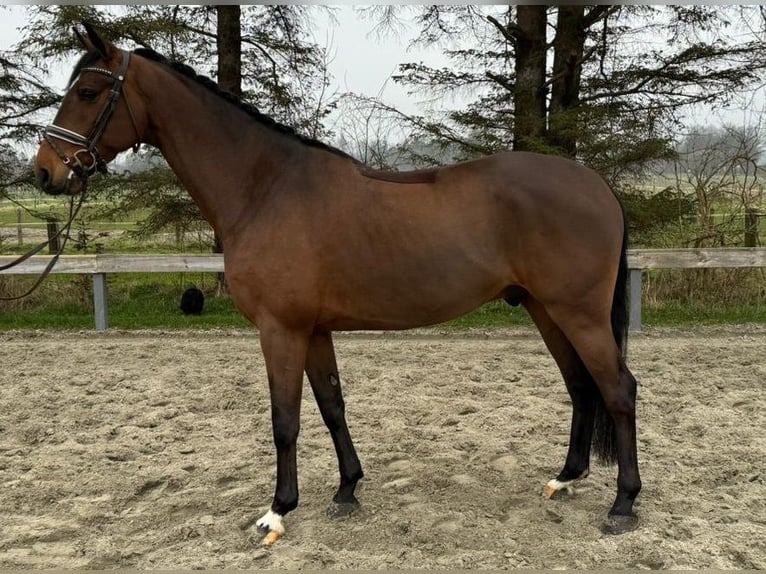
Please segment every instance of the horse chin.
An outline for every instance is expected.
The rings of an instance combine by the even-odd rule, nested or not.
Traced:
[[[85,188],[85,180],[82,179],[76,176],[73,176],[67,180],[66,193],[67,195],[74,196],[79,194],[83,192]]]
[[[65,195],[70,196],[75,196],[81,193],[85,187],[85,181],[76,175],[72,174],[72,175],[57,185],[45,189],[45,192],[50,195],[57,196]]]

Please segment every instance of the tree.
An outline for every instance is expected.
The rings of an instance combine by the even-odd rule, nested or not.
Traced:
[[[309,39],[312,10],[306,6],[188,6],[154,5],[88,6],[49,5],[26,7],[28,22],[22,29],[23,37],[13,54],[17,61],[32,62],[40,74],[54,60],[67,59],[82,49],[72,35],[72,27],[85,19],[105,32],[113,41],[153,48],[167,57],[190,65],[199,73],[216,77],[221,70],[227,71],[236,55],[229,50],[218,63],[218,47],[230,50],[236,43],[239,34],[241,78],[246,80],[240,89],[242,97],[276,119],[299,128],[313,121],[317,106],[314,99],[320,92],[320,84],[326,81],[324,51]],[[238,17],[241,31],[235,28]]]
[[[547,22],[546,5],[518,5],[516,9],[516,19],[515,26],[501,27],[505,40],[509,42],[515,51],[514,65],[515,83],[512,89],[514,106],[514,149],[521,151],[535,149],[535,143],[543,138],[546,131],[546,94],[544,89],[545,81],[547,48],[546,35]],[[502,86],[508,79],[497,76],[491,71],[486,71],[487,77]],[[495,25],[499,23],[490,16],[488,20]]]
[[[433,69],[421,63],[404,63],[395,79],[417,91],[431,95],[463,94],[468,103],[440,118],[414,118],[414,125],[429,126],[428,134],[438,139],[449,133],[451,142],[462,141],[465,157],[509,148],[534,150],[582,158],[616,184],[644,168],[647,162],[672,156],[672,136],[678,126],[678,111],[693,104],[723,104],[734,93],[752,88],[762,81],[766,66],[757,29],[748,30],[738,24],[743,15],[755,16],[757,8],[693,6],[534,6],[490,7],[440,5],[413,9],[421,31],[415,45],[441,43],[454,64],[448,69]],[[391,10],[374,12],[378,17],[391,18]]]
[[[396,111],[383,107],[379,101],[383,88],[376,98],[369,98],[350,93],[343,94],[337,99],[338,112],[332,131],[337,134],[335,145],[371,168],[386,170],[392,170],[406,168],[407,160],[408,133],[397,116]]]
[[[28,165],[10,145],[0,141],[0,189],[5,186],[12,185],[15,183],[21,183],[27,180],[26,173]]]
[[[37,114],[55,104],[59,99],[52,90],[37,79],[35,72],[23,63],[14,61],[11,54],[0,53],[0,137],[5,141],[26,139],[34,135],[40,126],[31,119]]]
[[[117,43],[154,48],[171,59],[189,64],[201,74],[214,76],[223,88],[256,106],[279,121],[290,124],[315,136],[323,135],[322,120],[332,108],[332,102],[325,101],[323,89],[328,83],[326,52],[310,40],[309,34],[312,9],[305,6],[181,6],[159,5],[89,6],[50,5],[26,7],[27,20],[20,43],[0,59],[4,74],[0,81],[0,136],[24,141],[49,120],[50,107],[57,103],[59,96],[46,87],[47,69],[52,62],[70,59],[82,50],[71,29],[84,20],[92,23]],[[156,229],[164,223],[174,229],[187,226],[188,217],[198,211],[166,166],[162,164],[140,174],[126,173],[119,178],[119,187],[111,181],[95,177],[90,184],[90,197],[108,196],[117,203],[112,213],[121,213],[139,201],[152,209],[144,229]],[[144,187],[150,183],[156,186],[155,193],[147,194]]]
[[[241,98],[242,94],[242,60],[241,7],[237,5],[216,5],[217,25],[216,43],[217,53],[217,76],[219,85],[224,89]]]
[[[748,241],[743,240],[748,237],[748,224],[753,225],[752,216],[757,213],[758,203],[764,192],[759,177],[763,175],[764,133],[761,125],[739,126],[725,125],[718,128],[695,127],[678,145],[678,158],[675,164],[676,185],[679,192],[689,190],[696,211],[695,234],[688,242],[695,247],[718,247],[746,243],[757,244],[757,234]]]
[[[21,158],[17,150],[17,142],[28,140],[37,135],[40,126],[36,120],[40,113],[58,101],[58,97],[52,90],[37,79],[35,71],[26,64],[14,61],[12,55],[0,52],[0,157],[0,196],[6,195],[7,190],[20,183],[29,181],[29,175],[26,164]]]

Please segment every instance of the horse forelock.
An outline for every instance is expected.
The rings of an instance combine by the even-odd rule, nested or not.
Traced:
[[[100,53],[94,50],[86,53],[79,59],[67,83],[67,89],[71,88],[71,87],[84,68],[91,67],[101,59]]]

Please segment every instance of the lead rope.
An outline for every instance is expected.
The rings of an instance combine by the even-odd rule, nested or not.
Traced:
[[[63,236],[63,240],[57,252],[50,260],[41,274],[29,290],[20,295],[10,296],[0,296],[0,301],[9,301],[18,300],[28,296],[37,289],[50,273],[64,250],[69,238],[69,231],[74,220],[77,216],[84,202],[85,196],[85,190],[83,189],[79,196],[76,206],[74,198],[70,198],[69,213],[69,218],[66,224],[55,234],[47,240],[36,246],[10,263],[0,266],[0,272],[14,267],[22,263],[49,245],[57,238]]]

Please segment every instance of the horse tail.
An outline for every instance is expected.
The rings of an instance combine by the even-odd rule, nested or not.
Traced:
[[[623,211],[623,234],[620,258],[611,311],[611,322],[613,334],[622,358],[626,358],[627,354],[627,346],[629,322],[628,301],[628,278],[629,274],[627,256],[628,234],[627,222]]]
[[[620,203],[623,216],[623,233],[621,251],[611,310],[611,324],[614,338],[622,358],[626,358],[629,321],[628,304],[628,273],[627,252],[628,236],[627,223],[623,207]],[[605,406],[602,396],[599,392],[595,410],[593,440],[593,450],[601,462],[605,464],[614,464],[617,459],[617,445],[615,425]]]

